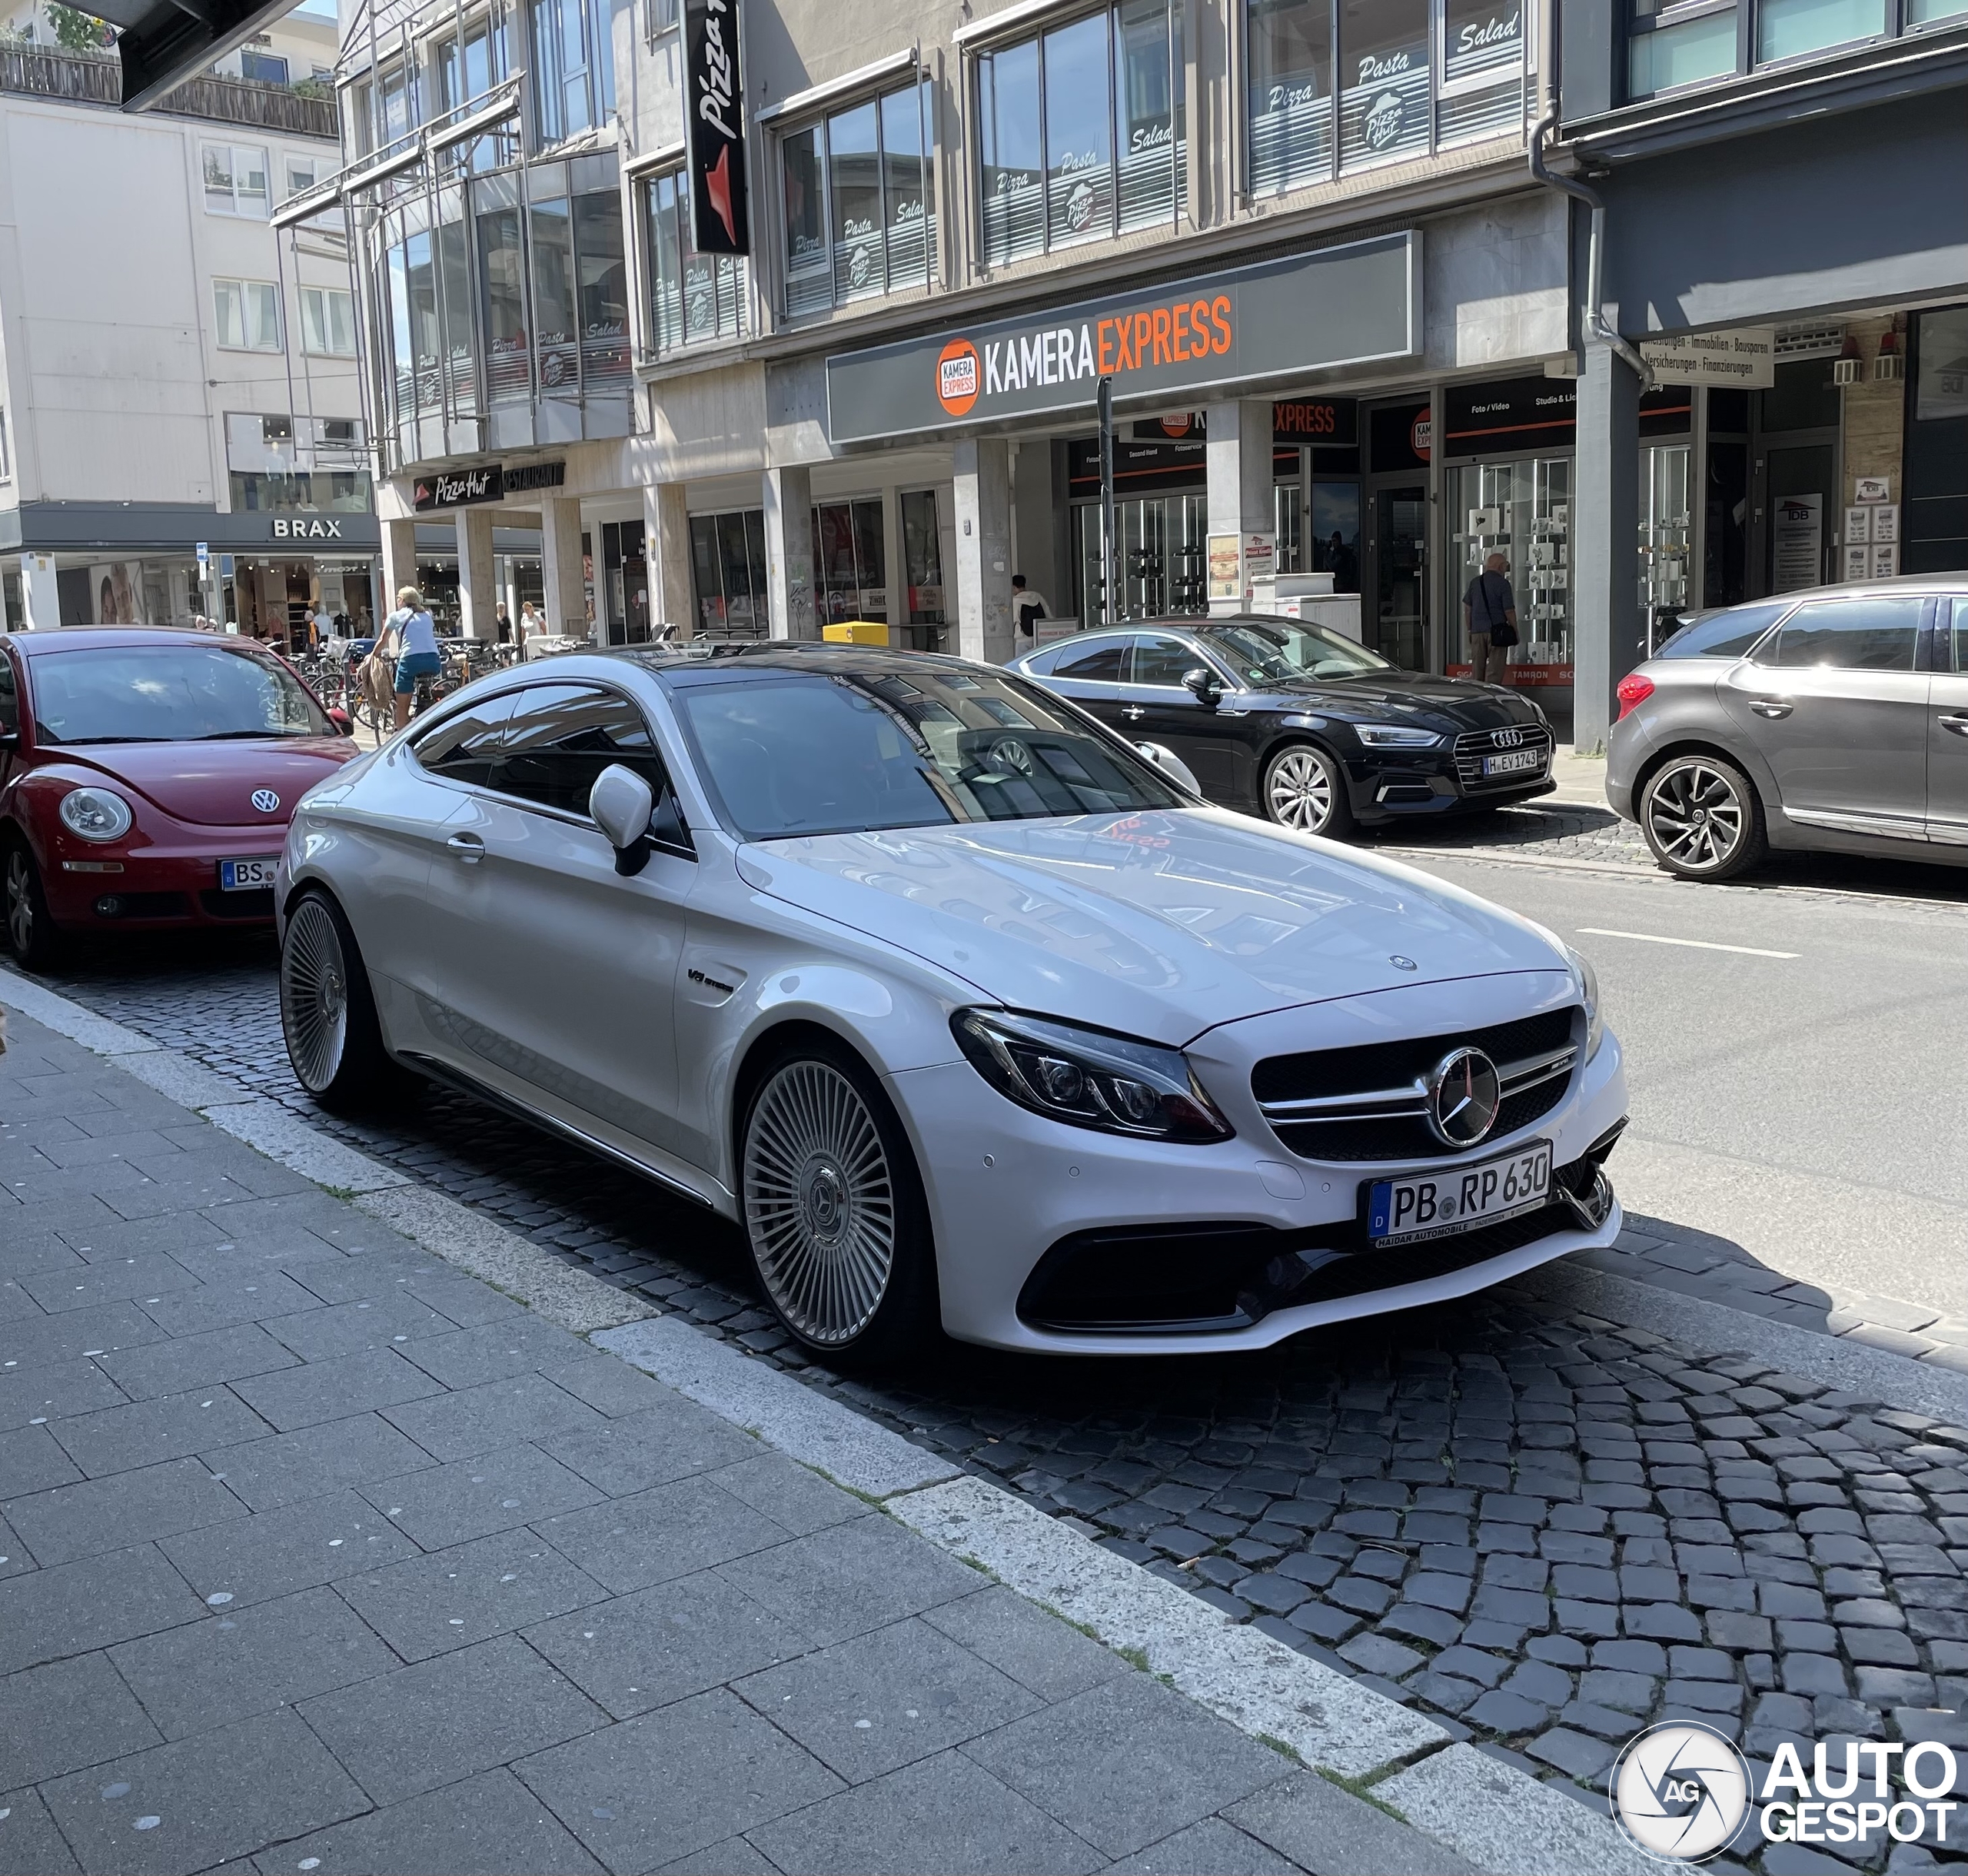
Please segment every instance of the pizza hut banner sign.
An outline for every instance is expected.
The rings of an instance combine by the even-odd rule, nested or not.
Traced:
[[[700,254],[743,255],[750,252],[743,140],[744,104],[736,0],[685,0],[686,128],[693,244]]]

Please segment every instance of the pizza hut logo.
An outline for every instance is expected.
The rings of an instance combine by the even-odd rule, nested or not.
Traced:
[[[1095,194],[1090,182],[1082,180],[1075,185],[1069,195],[1065,212],[1068,225],[1073,232],[1084,231],[1092,222],[1095,205]]]
[[[1377,97],[1365,114],[1364,122],[1365,140],[1369,149],[1378,151],[1386,149],[1396,142],[1402,128],[1404,110],[1402,98],[1393,91],[1385,91]]]
[[[968,339],[952,340],[942,349],[937,362],[937,396],[942,407],[952,417],[967,415],[977,401],[981,385],[981,367],[976,348]]]

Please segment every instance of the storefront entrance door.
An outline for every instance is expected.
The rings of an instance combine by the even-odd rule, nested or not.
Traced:
[[[1370,564],[1361,623],[1365,645],[1403,668],[1418,670],[1428,667],[1428,491],[1424,484],[1382,485],[1373,492],[1373,528],[1369,544]]]

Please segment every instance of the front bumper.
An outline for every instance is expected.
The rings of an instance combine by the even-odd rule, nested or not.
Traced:
[[[1548,757],[1542,768],[1518,777],[1473,781],[1461,773],[1455,750],[1447,749],[1412,750],[1361,749],[1342,757],[1355,820],[1371,827],[1476,811],[1551,793],[1555,788]]]
[[[1235,1098],[1233,1043],[1212,1063],[1192,1046],[1191,1059],[1238,1129],[1235,1139],[1212,1146],[1174,1146],[1069,1127],[1014,1106],[962,1062],[894,1075],[889,1084],[917,1149],[936,1236],[944,1327],[956,1338],[1006,1349],[1103,1355],[1203,1352],[1265,1347],[1320,1325],[1461,1297],[1575,1250],[1612,1243],[1623,1216],[1597,1166],[1627,1116],[1627,1096],[1620,1046],[1609,1035],[1593,1059],[1574,1069],[1562,1100],[1532,1125],[1451,1159],[1392,1165],[1321,1164],[1292,1154],[1255,1114],[1245,1069],[1242,1100]],[[1581,1202],[1533,1216],[1531,1231],[1488,1227],[1498,1236],[1478,1246],[1455,1237],[1377,1252],[1360,1239],[1361,1188],[1371,1180],[1409,1171],[1444,1172],[1482,1162],[1535,1139],[1552,1141],[1554,1168],[1574,1171]],[[1070,1241],[1098,1240],[1139,1262],[1144,1284],[1168,1280],[1149,1240],[1156,1237],[1212,1279],[1202,1290],[1238,1294],[1239,1311],[1089,1329],[1047,1320],[1044,1264]],[[1414,1000],[1425,1035],[1449,986],[1390,993]],[[1264,1052],[1275,1051],[1282,1018],[1253,1019],[1272,1036]],[[1316,1025],[1318,1012],[1285,1013]]]
[[[278,855],[287,830],[258,827],[231,830],[219,840],[103,850],[64,841],[42,865],[43,886],[52,919],[58,926],[73,933],[108,932],[125,926],[153,930],[179,927],[252,927],[271,923],[274,908],[272,888],[230,893],[220,889],[220,860]]]

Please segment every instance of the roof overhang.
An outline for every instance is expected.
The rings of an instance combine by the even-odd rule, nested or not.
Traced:
[[[91,0],[91,10],[118,28],[123,77],[123,111],[138,113],[155,107],[177,85],[198,75],[291,11],[291,0]]]

